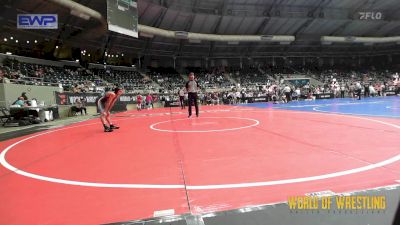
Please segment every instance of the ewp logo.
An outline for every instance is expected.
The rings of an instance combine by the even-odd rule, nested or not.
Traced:
[[[18,17],[17,24],[17,28],[22,29],[58,29],[58,15],[56,14],[19,14]]]

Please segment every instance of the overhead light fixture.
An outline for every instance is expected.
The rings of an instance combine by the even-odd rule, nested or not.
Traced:
[[[4,38],[4,41],[7,42],[7,38]]]
[[[77,62],[79,62],[79,59],[74,60]]]
[[[36,40],[33,42],[37,43],[39,41]]]
[[[28,44],[31,42],[28,40],[27,43]]]
[[[123,57],[124,55],[122,52],[121,56]]]
[[[57,45],[56,48],[57,49],[60,47]]]
[[[262,35],[260,39],[263,41],[272,41],[274,38],[274,36],[272,35]]]
[[[82,11],[72,10],[70,12],[71,15],[76,16],[83,19],[88,20],[90,19],[90,16],[86,14],[81,12]]]
[[[184,31],[175,31],[175,37],[178,39],[188,39],[188,32]]]
[[[116,58],[118,58],[118,54],[117,53]]]
[[[18,43],[20,41],[17,40],[14,42]]]
[[[12,55],[12,53],[10,52],[6,52],[7,55]]]
[[[10,39],[13,40],[13,37],[11,35]]]
[[[90,53],[88,55],[90,58]]]
[[[201,40],[197,39],[189,39],[189,43],[200,44],[201,42]]]
[[[347,36],[346,38],[345,36],[345,41],[348,42],[354,42],[356,39],[356,37],[352,36]]]
[[[140,32],[139,35],[143,37],[151,38],[155,37],[153,36],[155,35],[151,34]]]

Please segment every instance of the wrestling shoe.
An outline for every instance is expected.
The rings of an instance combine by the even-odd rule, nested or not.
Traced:
[[[105,129],[104,127],[104,132],[113,132],[113,129],[109,128],[111,127],[106,127]]]
[[[110,125],[110,129],[119,129],[120,127],[114,125]]]

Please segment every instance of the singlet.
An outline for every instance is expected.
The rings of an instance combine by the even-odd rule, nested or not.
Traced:
[[[110,96],[106,94],[110,92],[107,92],[103,95],[105,96],[103,96],[99,99],[99,103],[103,104],[103,105],[108,101],[109,97]]]

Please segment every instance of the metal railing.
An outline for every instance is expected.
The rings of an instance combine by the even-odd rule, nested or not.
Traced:
[[[13,79],[9,79],[7,78],[4,83],[20,84],[25,85],[31,85],[48,86],[59,86],[59,84],[58,83],[46,82],[45,82],[43,78],[31,77],[23,77],[25,78]]]

